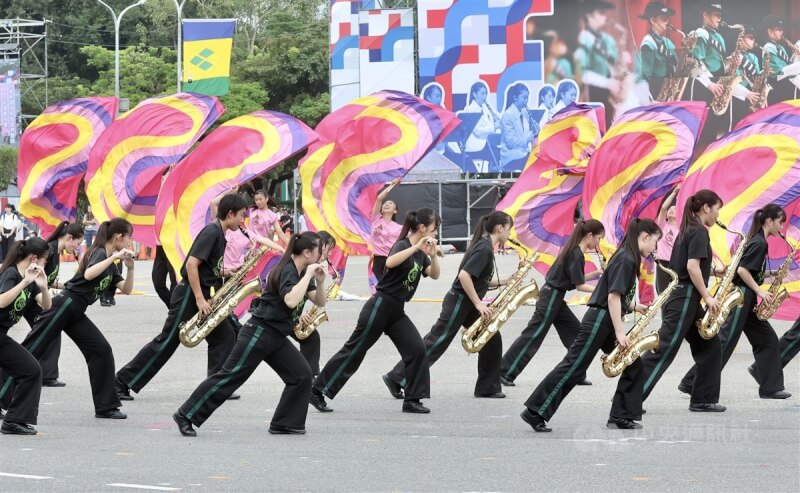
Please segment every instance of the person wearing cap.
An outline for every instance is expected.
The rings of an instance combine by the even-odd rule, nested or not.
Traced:
[[[694,100],[702,99],[710,102],[714,96],[720,96],[724,87],[716,82],[717,78],[724,74],[724,61],[726,54],[726,44],[722,35],[718,32],[722,19],[722,9],[720,4],[708,4],[703,11],[703,26],[693,31],[697,36],[697,41],[691,55],[701,63],[701,74],[694,79],[701,84],[707,91],[703,91],[697,84],[693,84]]]
[[[747,25],[741,36],[741,47],[743,54],[740,64],[735,75],[742,77],[740,81],[733,89],[732,108],[732,124],[734,125],[750,113],[750,106],[758,102],[759,95],[753,91],[753,85],[756,80],[763,72],[759,58],[753,51],[755,44],[755,30],[753,26]]]
[[[792,83],[791,78],[786,78],[782,80],[778,80],[778,76],[781,75],[785,68],[792,63],[792,54],[784,38],[784,21],[780,18],[774,15],[768,15],[763,19],[762,24],[766,31],[766,36],[767,40],[764,44],[763,49],[765,54],[770,53],[769,64],[769,69],[770,73],[769,82],[773,88],[768,97],[768,103],[772,104],[794,98],[795,92],[795,87]]]
[[[671,16],[675,15],[675,11],[667,7],[662,2],[649,2],[640,18],[649,22],[649,33],[643,39],[640,46],[641,60],[641,78],[647,82],[651,98],[655,99],[659,94],[664,78],[673,76],[678,63],[677,51],[673,42],[666,36]]]
[[[574,55],[576,67],[584,85],[586,100],[603,103],[605,107],[606,123],[609,128],[613,119],[613,109],[610,103],[611,95],[619,93],[620,83],[612,77],[612,71],[620,56],[614,38],[601,30],[607,23],[607,11],[615,8],[614,4],[606,1],[594,0],[584,2],[584,29],[579,33],[578,40],[579,45]]]

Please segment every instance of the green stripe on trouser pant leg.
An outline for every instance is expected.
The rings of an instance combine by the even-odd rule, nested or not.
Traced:
[[[678,323],[674,329],[674,333],[669,345],[665,351],[652,372],[644,384],[643,391],[645,394],[652,383],[660,368],[662,367],[668,356],[673,349],[680,336],[680,329],[684,323],[687,314],[692,292],[694,288],[690,285],[687,290],[686,297]]]
[[[448,321],[445,329],[443,333],[426,351],[426,356],[429,356],[435,348],[439,346],[446,338],[450,331],[453,323],[457,316],[461,306],[464,296],[465,295],[458,294],[458,299],[454,308]],[[407,383],[407,378],[404,377],[399,385],[404,388]]]
[[[37,339],[36,339],[28,350],[30,353],[34,352],[39,345],[43,341],[45,337],[51,330],[66,309],[72,302],[71,298],[67,297],[64,303],[55,314],[48,324]]]
[[[606,310],[602,310],[591,329],[591,333],[578,356],[567,372],[558,383],[548,396],[548,397],[538,411],[539,416],[544,414],[547,408],[563,386],[574,373],[586,355],[597,333],[599,327],[608,312]]]
[[[334,373],[331,378],[321,391],[322,394],[326,394],[330,387],[344,370],[357,352],[364,343],[375,319],[382,301],[382,297],[376,297],[376,301],[369,318],[363,334],[361,338],[349,355]]]
[[[556,296],[555,290],[552,290],[552,294],[547,306],[544,318],[534,334],[525,345],[512,364],[506,374],[506,377],[509,377],[521,360],[522,358],[527,352],[530,346],[543,330],[548,319]]]
[[[156,353],[131,380],[130,382],[125,382],[129,388],[132,388],[143,375],[154,363],[163,352],[168,344],[176,335],[176,331],[180,325],[182,316],[185,311],[191,290],[188,286],[187,286],[182,303],[177,314],[169,335],[164,341]]]
[[[186,415],[187,418],[191,420],[193,416],[204,403],[221,387],[227,384],[236,373],[241,370],[244,363],[263,332],[263,328],[259,326],[256,326],[256,331],[244,351],[241,357],[228,376],[223,378],[209,390],[204,395],[190,410]]]

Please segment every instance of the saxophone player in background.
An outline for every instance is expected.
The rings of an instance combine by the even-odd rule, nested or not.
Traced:
[[[556,330],[565,348],[569,349],[580,328],[580,322],[567,305],[565,298],[566,292],[574,289],[592,294],[594,287],[585,282],[599,277],[599,270],[585,276],[585,252],[596,250],[605,233],[604,225],[596,219],[588,220],[578,220],[573,230],[547,274],[536,304],[534,314],[520,335],[509,347],[503,357],[502,363],[501,382],[507,386],[515,386],[514,381],[536,354],[544,339],[551,325],[555,325]],[[591,385],[584,373],[576,384],[580,385]]]
[[[769,65],[770,75],[767,82],[773,87],[768,96],[768,104],[773,104],[787,100],[794,99],[796,87],[792,82],[796,77],[779,78],[788,65],[792,64],[795,48],[785,40],[785,25],[782,19],[774,15],[768,15],[762,21],[762,26],[765,31],[766,39],[763,45],[764,54],[769,53]]]
[[[675,15],[675,11],[667,7],[662,2],[649,2],[640,18],[647,21],[649,25],[649,31],[640,44],[641,64],[641,78],[647,82],[651,100],[657,98],[665,78],[673,76],[678,63],[678,59],[676,47],[666,34],[671,27],[670,18]]]
[[[755,37],[755,28],[750,25],[744,27],[740,40],[743,55],[739,66],[736,73],[741,79],[739,83],[734,87],[732,97],[732,126],[734,126],[745,117],[751,113],[750,108],[759,104],[759,94],[754,91],[754,85],[758,77],[763,74],[763,69],[759,58],[753,51],[756,46]]]
[[[285,386],[280,401],[274,411],[269,428],[269,434],[304,434],[312,381],[311,369],[305,359],[287,338],[291,334],[302,310],[306,297],[320,307],[326,304],[325,275],[323,266],[319,263],[321,256],[321,240],[319,234],[311,232],[293,234],[281,259],[270,272],[258,307],[238,335],[235,346],[222,367],[203,381],[173,416],[181,434],[185,436],[197,436],[193,426],[201,426],[252,374],[262,362],[266,362],[284,382]]]
[[[760,320],[754,311],[759,298],[771,304],[773,297],[771,293],[761,288],[764,278],[764,271],[768,254],[767,237],[778,236],[786,219],[786,212],[776,204],[769,204],[754,213],[743,257],[738,266],[734,285],[744,293],[744,305],[735,308],[723,326],[719,334],[722,347],[722,366],[724,367],[731,356],[742,333],[746,335],[752,347],[758,369],[756,379],[759,384],[759,396],[764,399],[784,399],[792,396],[784,388],[783,372],[781,366],[778,337],[768,321]],[[679,386],[682,391],[691,390],[695,381],[697,370],[696,366],[688,371]]]
[[[631,344],[622,320],[623,314],[634,310],[644,314],[648,307],[635,302],[634,299],[642,258],[649,256],[655,251],[661,231],[654,221],[647,219],[632,218],[618,249],[609,261],[608,265],[591,297],[577,336],[570,347],[566,356],[540,383],[527,400],[521,418],[532,427],[535,432],[547,432],[552,431],[546,424],[553,416],[561,403],[576,385],[600,349],[609,352],[613,349],[615,341],[623,349]],[[638,378],[642,371],[641,361],[637,360],[623,371],[623,376],[629,378],[620,381],[613,398],[607,427],[621,429],[638,429],[642,426],[634,421],[641,418],[642,388]]]
[[[134,358],[117,372],[116,385],[120,400],[134,400],[129,391],[139,392],[155,376],[171,357],[179,345],[179,326],[198,313],[203,317],[209,316],[212,309],[209,303],[212,288],[218,290],[222,286],[224,277],[232,275],[234,271],[223,268],[223,260],[227,243],[225,233],[232,230],[239,230],[244,221],[247,204],[243,197],[235,193],[223,195],[219,203],[215,220],[204,227],[195,239],[188,253],[180,272],[182,280],[176,287],[173,293],[169,310],[161,332],[141,349]],[[236,333],[234,325],[228,318],[208,336],[208,375],[214,374],[221,369],[235,343]]]
[[[498,277],[497,281],[492,281],[495,271],[494,248],[505,243],[508,239],[513,224],[512,219],[506,212],[495,211],[481,218],[475,230],[472,240],[464,255],[456,278],[444,299],[439,317],[423,340],[429,368],[437,361],[449,346],[461,327],[470,327],[480,316],[489,319],[494,315],[493,309],[483,302],[483,298],[489,288],[497,288],[504,284]],[[478,375],[473,396],[480,398],[502,398],[507,397],[501,392],[500,373],[500,364],[502,356],[502,337],[497,332],[479,352],[478,361]],[[403,389],[406,384],[406,364],[400,360],[392,370],[382,377],[392,396],[399,399],[404,397]]]
[[[574,54],[576,69],[584,85],[583,100],[602,103],[605,108],[606,128],[610,128],[614,115],[614,108],[612,104],[612,96],[620,93],[620,82],[613,77],[613,70],[621,55],[618,51],[615,39],[609,34],[602,31],[608,20],[608,11],[615,9],[615,4],[600,0],[589,0],[583,3],[583,21],[584,29],[578,34],[578,47]]]

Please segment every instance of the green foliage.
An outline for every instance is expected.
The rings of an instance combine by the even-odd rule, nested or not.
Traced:
[[[0,146],[0,190],[5,190],[11,184],[16,182],[18,153],[16,148],[5,146]]]
[[[219,118],[219,123],[223,123],[236,117],[266,108],[270,100],[269,94],[260,83],[240,80],[235,77],[231,77],[230,90],[229,94],[220,98],[222,103],[226,109],[225,113]]]

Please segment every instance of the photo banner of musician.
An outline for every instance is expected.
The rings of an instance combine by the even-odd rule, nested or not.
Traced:
[[[97,220],[102,221],[117,217],[125,218],[134,225],[133,239],[151,247],[156,247],[155,219],[156,207],[164,172],[177,163],[225,110],[216,97],[187,93],[178,93],[170,96],[152,98],[141,102],[133,109],[121,115],[103,133],[90,153],[87,171],[85,176],[87,197]]]
[[[686,199],[696,191],[705,188],[710,188],[716,191],[725,203],[720,210],[719,220],[731,230],[747,233],[755,211],[772,202],[784,208],[789,216],[785,229],[789,239],[797,243],[797,202],[800,197],[800,100],[782,103],[778,111],[774,108],[768,108],[752,116],[745,125],[741,125],[709,146],[706,151],[688,170],[677,200],[679,218]],[[730,262],[735,236],[717,227],[709,229],[714,254],[725,266]],[[798,312],[783,308],[775,316],[786,320],[795,320]],[[779,252],[786,252],[786,246],[770,251],[770,266],[784,261],[774,257]],[[798,265],[793,263],[791,277],[796,281],[798,277]],[[790,286],[797,291],[800,283],[796,282]],[[792,294],[793,299],[800,297],[800,293],[796,291]]]
[[[20,85],[21,72],[20,71],[20,62],[19,58],[7,58],[0,61],[0,138],[2,138],[2,143],[8,145],[16,145],[19,136],[21,108]]]
[[[46,237],[63,221],[75,221],[77,216],[77,204],[79,185],[87,169],[89,154],[100,136],[113,121],[117,112],[118,100],[114,97],[94,97],[66,100],[49,106],[25,129],[20,140],[17,173],[17,185],[20,192],[19,211],[39,227],[42,235]]]
[[[211,221],[210,208],[213,199],[223,194],[232,187],[242,185],[271,169],[304,150],[318,139],[318,135],[300,120],[287,114],[274,111],[262,110],[227,121],[206,136],[199,145],[166,176],[155,206],[155,229],[170,263],[178,270],[200,230]]]

